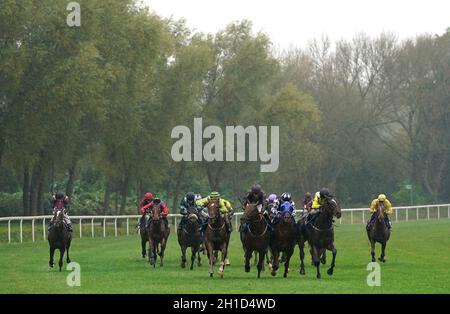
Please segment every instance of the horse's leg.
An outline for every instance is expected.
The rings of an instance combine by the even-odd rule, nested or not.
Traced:
[[[227,242],[225,242],[221,248],[221,261],[220,266],[218,271],[221,277],[222,278],[223,278],[225,265],[226,264],[225,262],[227,255]]]
[[[375,241],[372,239],[370,240],[371,244],[371,252],[372,262],[375,262],[376,261],[375,256]]]
[[[60,256],[58,266],[59,264],[59,269],[60,273],[62,271],[63,259],[65,252],[65,247],[63,246],[59,248],[60,252]]]
[[[332,261],[330,267],[327,271],[327,274],[331,276],[333,273],[333,272],[335,265],[335,261],[337,253],[337,250],[334,243],[332,243],[329,248],[332,252]]]
[[[299,273],[302,275],[305,275],[305,270],[304,259],[305,255],[304,250],[304,242],[300,242],[298,245],[299,247],[300,265],[300,269]]]
[[[249,249],[246,249],[245,252],[245,272],[250,272],[251,267],[250,265],[250,261],[252,253]]]
[[[153,248],[153,242],[151,238],[149,238],[148,254],[148,258],[150,265],[153,265],[155,262],[155,258],[153,253],[154,249]]]
[[[142,258],[145,258],[146,256],[146,242],[149,240],[147,239],[146,238],[141,236],[141,240],[142,254]]]
[[[320,261],[324,266],[326,263],[326,250],[325,250],[321,257]]]
[[[181,268],[185,268],[186,260],[186,253],[187,247],[184,243],[182,246],[181,244],[181,254],[182,252],[181,261]]]
[[[293,253],[293,248],[289,251],[284,253],[285,258],[285,262],[284,264],[285,268],[284,273],[284,278],[286,278],[289,270],[290,259]]]
[[[381,255],[379,259],[379,261],[384,262],[382,263],[386,262],[385,257],[384,259],[385,255],[386,242],[383,242],[382,245],[381,251]]]
[[[192,245],[191,248],[191,263],[190,270],[193,270],[193,266],[195,261],[196,255],[198,252],[198,247],[197,247],[194,245]]]
[[[317,272],[316,273],[316,278],[319,279],[321,278],[320,269],[320,255],[321,255],[318,248],[316,246],[312,246],[312,259]]]
[[[209,243],[205,243],[205,248],[207,252],[208,259],[210,268],[209,271],[210,277],[213,277],[214,269],[214,252],[211,244]]]
[[[55,247],[52,245],[50,245],[50,256],[49,265],[52,269],[54,265],[54,255]]]
[[[160,254],[160,267],[163,267],[164,254],[166,246],[167,241],[168,240],[164,237],[161,242],[160,250],[161,249],[159,256]]]
[[[197,264],[199,268],[201,265],[201,258],[202,246],[199,246],[197,252],[197,261],[198,259]],[[203,249],[203,253],[204,255],[204,251]]]
[[[273,250],[272,253],[272,270],[271,275],[274,276],[275,276],[279,266],[278,263],[279,263],[278,258],[279,252],[277,250]]]
[[[66,261],[68,265],[71,261],[69,255],[69,254],[70,242],[66,248],[67,252]]]
[[[265,250],[260,250],[258,253],[259,260],[257,266],[258,274],[258,278],[260,278],[261,271],[264,271],[264,263],[266,252]]]

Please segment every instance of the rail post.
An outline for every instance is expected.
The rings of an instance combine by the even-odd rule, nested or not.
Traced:
[[[417,206],[416,211],[416,220],[419,220],[419,209]]]
[[[24,220],[20,219],[20,241],[22,244],[23,240],[23,225],[22,227],[23,223],[23,221]]]
[[[45,242],[45,235],[46,237],[45,232],[45,228],[46,230],[45,225],[45,218],[44,216],[42,224],[43,230],[43,239]]]
[[[407,218],[409,218],[408,215],[408,208],[406,208],[406,221],[410,220]]]
[[[79,222],[79,237],[82,238],[82,220],[80,217]]]
[[[32,222],[32,242],[35,242],[35,221],[33,217]]]
[[[104,218],[103,221],[103,237],[106,237],[106,218]]]
[[[116,216],[114,223],[115,233],[115,237],[117,237],[117,218]]]
[[[127,216],[126,222],[127,222],[126,228],[127,232],[126,230],[127,233],[127,236],[129,236],[129,219]]]
[[[94,238],[94,218],[92,218],[91,221],[91,237]]]
[[[429,207],[427,207],[427,220],[430,220],[430,216]]]
[[[8,243],[11,243],[11,229],[10,224],[11,226],[11,220],[8,220]]]

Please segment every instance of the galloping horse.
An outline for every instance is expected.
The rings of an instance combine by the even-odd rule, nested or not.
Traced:
[[[284,267],[285,265],[284,276],[286,278],[289,269],[289,265],[290,259],[294,251],[295,241],[297,237],[297,233],[295,220],[293,216],[290,211],[291,204],[288,202],[286,202],[280,206],[285,209],[280,213],[281,217],[279,221],[275,224],[270,240],[270,247],[272,258],[272,276],[275,276],[277,271],[279,267],[279,254],[283,251],[285,258]]]
[[[162,268],[163,264],[164,252],[170,232],[170,228],[166,226],[162,218],[160,208],[158,204],[154,204],[151,208],[152,213],[151,220],[149,227],[147,228],[149,244],[148,254],[150,265],[156,267],[156,263],[157,253],[160,257],[160,265]]]
[[[339,219],[341,216],[341,209],[337,200],[331,196],[325,199],[325,204],[321,207],[320,212],[314,222],[306,223],[306,219],[302,218],[297,224],[298,228],[298,243],[300,251],[300,258],[301,262],[300,269],[300,274],[305,275],[304,260],[304,245],[307,240],[311,248],[310,252],[311,252],[313,264],[316,266],[317,272],[316,278],[321,279],[320,268],[320,257],[323,257],[325,252],[327,249],[331,251],[333,255],[330,267],[327,271],[328,275],[332,275],[334,270],[337,251],[334,242],[334,238],[333,217],[335,216]]]
[[[263,214],[258,211],[257,204],[247,204],[244,209],[243,220],[248,220],[248,228],[247,232],[241,231],[241,239],[245,254],[245,271],[250,272],[250,257],[255,250],[258,254],[259,260],[257,265],[258,273],[258,278],[260,278],[260,274],[263,268],[265,257],[269,246],[270,236],[269,224],[263,216]]]
[[[70,264],[69,250],[71,242],[72,236],[71,232],[68,231],[64,223],[64,214],[63,209],[55,212],[53,219],[53,224],[50,228],[48,234],[48,240],[50,247],[50,256],[49,265],[52,269],[54,265],[54,253],[55,249],[59,249],[60,253],[59,264],[59,270],[61,273],[64,253],[67,249],[67,255],[66,262]]]
[[[210,277],[213,277],[215,260],[215,251],[221,251],[221,261],[220,266],[218,271],[221,277],[223,278],[225,264],[225,260],[227,255],[228,245],[230,237],[230,234],[227,229],[225,219],[221,216],[219,208],[219,200],[215,199],[211,199],[207,205],[208,215],[209,218],[207,227],[205,231],[204,244],[208,256],[210,269],[209,270]]]
[[[191,246],[191,263],[190,270],[193,270],[193,265],[197,254],[198,257],[198,266],[201,266],[201,262],[200,245],[202,241],[202,237],[200,231],[200,225],[198,221],[198,214],[197,210],[194,205],[188,208],[188,214],[186,223],[181,228],[179,233],[178,231],[178,242],[180,246],[182,254],[181,259],[182,259],[181,266],[183,268],[185,268],[186,260],[186,249]]]
[[[376,209],[376,218],[374,222],[367,231],[368,238],[371,244],[371,250],[372,262],[375,262],[375,247],[376,241],[382,245],[381,252],[381,256],[377,259],[383,263],[386,261],[384,257],[385,257],[385,250],[387,242],[390,237],[390,230],[386,222],[385,217],[385,209],[383,205],[379,204]]]
[[[147,225],[148,221],[150,218],[150,213],[148,213],[146,212],[143,220],[138,223],[137,227],[139,230],[140,235],[141,237],[142,257],[143,258],[147,257],[146,256],[146,244],[149,239],[147,229]]]

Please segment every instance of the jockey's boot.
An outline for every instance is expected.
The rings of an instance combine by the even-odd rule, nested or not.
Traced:
[[[169,223],[167,218],[165,217],[164,216],[163,220],[166,228],[168,229],[169,227]]]
[[[52,220],[51,222],[50,220],[48,227],[48,232],[50,230],[53,224]]]
[[[73,232],[73,228],[70,222],[69,224],[68,222],[67,227],[67,228],[69,232]]]

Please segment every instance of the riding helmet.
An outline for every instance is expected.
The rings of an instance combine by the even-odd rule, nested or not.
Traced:
[[[55,198],[58,199],[63,199],[65,195],[64,192],[59,191],[59,192],[56,193]]]
[[[254,184],[251,189],[251,191],[253,194],[257,194],[261,193],[262,190],[260,185],[258,184]]]
[[[145,199],[149,199],[149,200],[153,198],[153,197],[152,193],[148,192],[145,194]]]
[[[281,200],[284,201],[291,201],[292,199],[290,193],[285,192],[285,194],[284,192],[281,196]]]
[[[186,194],[186,198],[187,202],[191,204],[195,202],[195,193],[191,192],[189,192]]]
[[[324,187],[322,188],[321,188],[320,192],[320,196],[321,198],[325,197],[329,197],[330,195],[329,189]]]
[[[378,199],[380,202],[384,202],[386,199],[386,195],[382,194],[381,193],[378,197]]]

